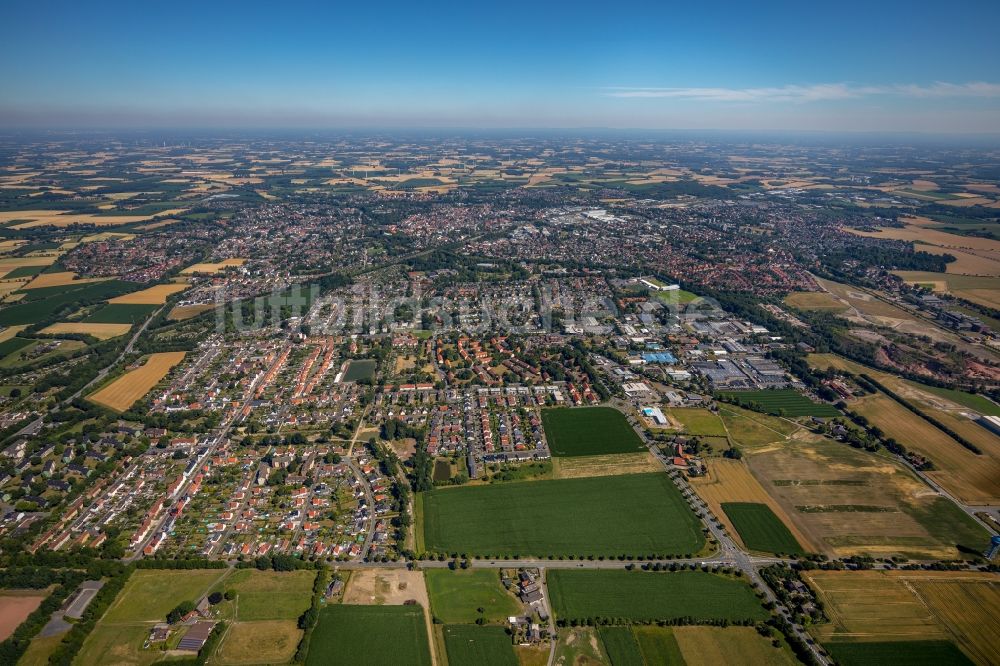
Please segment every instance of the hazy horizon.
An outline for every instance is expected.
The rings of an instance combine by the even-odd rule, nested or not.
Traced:
[[[1000,134],[1000,42],[990,33],[1000,17],[1000,6],[971,2],[919,8],[901,2],[839,4],[835,13],[785,2],[756,8],[735,3],[702,7],[635,6],[618,13],[598,4],[575,4],[572,10],[510,2],[500,9],[446,3],[432,8],[390,3],[367,7],[304,3],[276,11],[262,3],[138,5],[112,1],[93,8],[65,2],[16,2],[6,8],[0,51],[7,66],[0,69],[0,127],[25,129],[290,128],[591,129],[879,132],[950,134]]]

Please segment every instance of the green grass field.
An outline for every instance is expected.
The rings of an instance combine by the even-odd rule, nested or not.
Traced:
[[[731,502],[720,504],[748,549],[765,552],[801,555],[805,552],[788,529],[766,504],[743,502]]]
[[[704,539],[697,520],[674,485],[664,473],[641,474],[442,488],[418,495],[418,530],[422,530],[424,547],[429,551],[478,555],[534,555],[617,556],[623,554],[643,556],[696,553],[704,546]]]
[[[825,646],[840,666],[867,666],[873,664],[880,666],[944,666],[953,665],[970,666],[974,663],[951,641],[932,640],[928,641],[851,642],[828,642]]]
[[[447,624],[464,623],[474,623],[480,616],[489,621],[503,620],[520,612],[521,604],[501,586],[498,570],[488,569],[470,569],[453,571],[444,569],[428,569],[424,574],[432,615]],[[478,611],[479,607],[485,610],[481,615]]]
[[[353,666],[380,666],[387,664],[431,666],[429,645],[423,610],[420,606],[386,606],[330,605],[321,610],[319,620],[312,634],[306,662],[307,666],[325,666],[329,664],[341,664]]]
[[[518,660],[514,652],[511,640],[505,628],[497,626],[455,625],[449,625],[442,628],[449,666],[518,666]]]
[[[254,569],[242,569],[235,571],[215,587],[218,591],[235,590],[238,595],[236,619],[242,621],[273,620],[295,620],[310,606],[312,586],[316,576],[316,572],[306,570],[287,572],[261,571]]]
[[[644,452],[646,448],[638,436],[621,413],[614,409],[603,407],[591,407],[574,409],[566,408],[547,409],[542,411],[543,426],[552,454],[556,456],[578,456],[638,452]]]
[[[721,619],[737,620],[744,619],[762,620],[768,616],[748,584],[742,580],[699,571],[684,571],[665,573],[617,570],[573,570],[553,569],[548,572],[548,585],[554,611],[557,617],[568,620],[600,617],[623,618],[635,621],[665,620],[689,616],[700,620]]]
[[[4,276],[4,279],[10,279],[28,277],[33,277],[41,273],[45,266],[22,266],[13,269]]]
[[[668,410],[669,414],[683,425],[686,433],[690,435],[720,437],[727,437],[726,428],[718,415],[707,409],[697,408],[675,408]]]
[[[612,666],[644,666],[643,658],[637,641],[630,627],[624,626],[603,626],[598,629],[599,636]]]
[[[913,382],[908,382],[923,391],[935,394],[946,399],[979,412],[985,415],[1000,416],[1000,406],[985,397],[956,390],[939,387],[934,387],[924,384],[920,384]]]
[[[792,417],[806,416],[833,417],[841,415],[833,406],[822,403],[816,403],[793,389],[782,389],[780,390],[741,391],[722,393],[726,397],[735,400],[742,406],[758,405],[761,410],[773,415],[780,415]]]
[[[342,380],[346,382],[356,381],[364,379],[370,379],[374,377],[377,365],[375,360],[365,359],[353,360],[349,362],[347,369]]]
[[[224,569],[209,569],[205,570],[138,570],[131,575],[123,590],[112,604],[101,622],[165,621],[166,614],[181,602],[187,600],[196,602],[209,591],[213,584],[229,572]]]
[[[65,286],[36,289],[28,291],[22,301],[0,309],[0,326],[31,324],[53,317],[58,313],[70,313],[83,301],[94,302],[122,294],[135,289],[137,285],[133,283],[114,280],[92,283],[87,283],[77,288],[70,288]]]
[[[0,343],[0,359],[20,350],[29,345],[32,344],[33,340],[19,337],[13,337]]]
[[[686,663],[675,636],[669,627],[643,626],[635,626],[634,633],[646,666],[682,666]]]
[[[132,324],[140,322],[160,306],[147,304],[131,304],[114,303],[105,305],[86,318],[84,322],[95,323],[127,323]]]

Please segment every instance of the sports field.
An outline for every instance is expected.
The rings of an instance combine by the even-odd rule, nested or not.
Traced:
[[[498,569],[470,569],[462,570],[428,569],[424,574],[432,615],[446,624],[473,623],[481,617],[488,621],[498,621],[519,613],[522,605],[501,585]]]
[[[142,366],[128,372],[89,396],[89,400],[118,411],[125,411],[145,395],[161,380],[167,375],[172,368],[183,360],[186,352],[158,352],[150,355]]]
[[[422,608],[416,605],[396,606],[329,605],[321,610],[319,621],[312,634],[306,662],[307,666],[324,666],[330,664],[342,664],[346,666],[382,666],[386,664],[397,664],[403,666],[432,666],[427,632]]]
[[[995,574],[976,572],[900,571],[866,571],[862,572],[810,571],[803,576],[823,601],[830,623],[812,627],[811,632],[826,645],[831,647],[846,642],[867,645],[882,642],[893,642],[900,645],[900,654],[906,653],[906,645],[912,642],[933,640],[954,642],[975,661],[985,664],[1000,663],[1000,644],[994,638],[1000,634],[1000,585]]]
[[[418,530],[422,535],[424,548],[429,551],[467,553],[477,555],[596,556],[684,554],[698,552],[705,543],[698,522],[666,474],[645,474],[550,480],[479,486],[441,488],[418,495]]]
[[[746,502],[730,502],[721,504],[723,510],[732,522],[746,547],[751,550],[790,555],[801,555],[805,552],[789,530],[775,514],[767,504]]]
[[[45,594],[39,594],[39,590],[0,590],[0,640],[6,640],[24,620],[41,605],[45,598]]]
[[[744,391],[723,393],[723,395],[746,407],[754,407],[770,414],[792,417],[806,416],[829,417],[835,417],[840,415],[839,411],[831,405],[814,402],[793,389]]]
[[[449,625],[442,628],[449,666],[518,666],[518,660],[514,652],[511,638],[503,626]]]
[[[542,417],[545,434],[553,456],[574,456],[603,455],[617,453],[644,452],[646,448],[626,419],[624,415],[615,409],[604,407],[590,407],[586,408],[557,408],[542,410]]]
[[[601,617],[624,618],[636,621],[652,621],[688,617],[704,620],[722,619],[735,620],[749,619],[762,620],[768,616],[751,588],[744,580],[698,571],[682,571],[666,573],[638,571],[552,569],[547,572],[547,581],[554,612],[558,618],[568,620]]]
[[[341,381],[349,382],[365,379],[370,379],[374,377],[376,370],[376,361],[368,359],[359,359],[350,361]]]

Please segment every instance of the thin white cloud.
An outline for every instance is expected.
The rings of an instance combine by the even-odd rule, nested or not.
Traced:
[[[917,98],[977,97],[982,98],[1000,97],[1000,84],[985,82],[954,83],[936,82],[928,85],[906,84],[860,86],[844,83],[829,83],[809,85],[791,85],[776,87],[736,88],[712,87],[616,87],[604,89],[606,96],[621,98],[655,98],[715,102],[793,102],[802,103],[850,99],[874,96],[889,96]]]

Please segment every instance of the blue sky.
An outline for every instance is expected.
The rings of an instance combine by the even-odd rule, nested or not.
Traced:
[[[1000,132],[1000,2],[783,2],[587,3],[505,2],[501,3],[327,2],[323,3],[241,2],[58,2],[6,0],[0,10],[0,126],[157,127],[581,127],[966,132]]]

